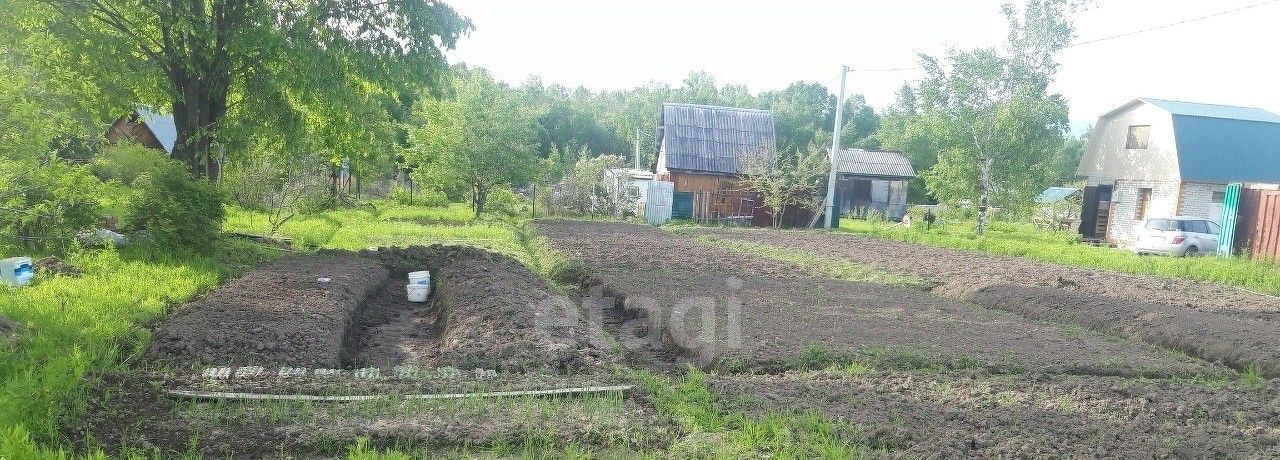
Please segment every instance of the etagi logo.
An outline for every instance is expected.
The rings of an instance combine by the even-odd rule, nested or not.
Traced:
[[[536,328],[555,337],[568,337],[584,332],[597,335],[609,332],[620,332],[627,337],[616,337],[625,349],[634,350],[645,348],[658,349],[668,346],[674,346],[697,355],[700,364],[706,364],[728,351],[740,350],[743,346],[742,331],[743,309],[739,293],[743,287],[742,279],[732,277],[725,279],[723,286],[709,286],[703,291],[714,295],[677,295],[667,296],[630,295],[622,299],[608,294],[602,285],[594,285],[576,302],[568,296],[551,296],[534,305]]]

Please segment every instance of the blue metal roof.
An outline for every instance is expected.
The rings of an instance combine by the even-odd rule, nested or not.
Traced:
[[[175,121],[172,115],[160,115],[153,112],[147,107],[139,105],[135,108],[140,120],[146,124],[158,141],[160,142],[167,153],[172,154],[176,142],[177,134]]]
[[[1079,192],[1079,188],[1065,187],[1049,187],[1034,199],[1035,203],[1047,204],[1056,203]]]
[[[1266,122],[1174,114],[1173,125],[1181,178],[1186,180],[1215,183],[1246,182],[1280,183],[1280,122]]]
[[[1258,108],[1230,106],[1224,105],[1175,101],[1149,98],[1138,99],[1156,106],[1175,115],[1216,118],[1244,121],[1254,121],[1276,123],[1280,123],[1280,115]]]

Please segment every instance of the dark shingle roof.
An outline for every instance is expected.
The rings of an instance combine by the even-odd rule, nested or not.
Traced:
[[[911,178],[915,177],[915,172],[909,160],[898,153],[857,149],[843,149],[838,152],[835,159],[836,171],[841,174],[881,178]]]
[[[775,136],[773,113],[768,110],[763,110],[687,104],[664,103],[662,114],[662,144],[666,151],[666,168],[672,169],[723,174],[739,174],[748,155],[773,151]]]

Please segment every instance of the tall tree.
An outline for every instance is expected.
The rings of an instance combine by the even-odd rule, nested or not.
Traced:
[[[528,185],[537,176],[539,164],[536,153],[538,140],[537,114],[524,105],[514,92],[498,84],[481,70],[464,72],[452,81],[455,94],[447,98],[422,100],[417,110],[421,125],[409,129],[412,146],[407,153],[407,161],[414,164],[415,181],[449,189],[466,189],[475,216],[479,217],[491,192],[498,188]]]
[[[336,116],[353,97],[434,80],[445,68],[442,48],[452,48],[460,36],[470,29],[470,22],[437,0],[324,0],[300,2],[262,2],[243,0],[0,0],[0,10],[22,16],[8,21],[28,32],[47,34],[52,52],[61,53],[100,85],[124,87],[134,93],[137,101],[171,105],[178,132],[174,156],[199,174],[212,174],[205,161],[228,112],[237,103],[264,112],[278,110],[280,101],[307,107],[302,117],[321,116],[337,123],[359,122]]]
[[[1058,175],[1054,158],[1061,146],[1067,125],[1067,105],[1060,95],[1046,93],[1057,68],[1057,54],[1069,44],[1074,36],[1072,14],[1081,7],[1076,0],[1029,0],[1021,10],[1008,3],[1001,7],[1010,27],[1003,49],[952,50],[942,59],[922,55],[920,60],[928,76],[918,85],[920,122],[929,129],[939,153],[937,164],[924,173],[929,192],[941,200],[954,202],[976,198],[978,217],[975,233],[984,234],[991,201],[1008,206],[1022,206],[1040,188],[1056,179]]]

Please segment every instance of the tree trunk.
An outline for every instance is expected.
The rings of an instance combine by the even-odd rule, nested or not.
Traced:
[[[977,236],[981,236],[985,233],[985,229],[987,225],[987,215],[991,185],[991,170],[993,166],[993,158],[988,156],[982,159],[980,163],[980,181],[980,193],[978,205],[977,226],[975,230]]]
[[[487,199],[488,188],[477,185],[473,185],[473,196],[472,203],[474,214],[474,218],[478,220],[480,218],[485,202]]]

